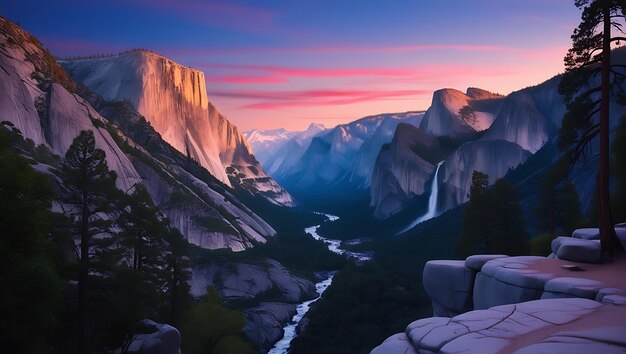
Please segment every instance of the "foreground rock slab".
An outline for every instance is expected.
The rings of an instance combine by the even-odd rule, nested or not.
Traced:
[[[405,332],[394,335],[373,350],[371,354],[416,353],[567,353],[624,353],[626,349],[626,322],[622,316],[626,314],[626,308],[622,306],[604,305],[592,300],[575,298],[539,300],[516,304],[498,306],[485,310],[471,311],[453,318],[435,317],[418,320],[409,325]]]

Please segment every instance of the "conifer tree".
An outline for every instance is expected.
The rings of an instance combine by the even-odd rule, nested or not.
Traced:
[[[512,255],[528,254],[529,250],[528,236],[525,230],[525,222],[523,212],[519,204],[514,186],[504,179],[497,180],[492,188],[487,189],[488,175],[478,171],[474,171],[469,195],[470,200],[464,211],[462,222],[462,234],[457,246],[457,255],[464,257],[478,253],[502,253]]]
[[[79,294],[79,353],[86,353],[90,352],[90,329],[92,325],[90,318],[90,294],[89,279],[90,271],[96,264],[95,259],[103,260],[96,265],[102,265],[114,263],[110,260],[106,260],[109,243],[107,237],[99,237],[110,233],[110,228],[113,224],[111,218],[107,216],[116,210],[116,200],[120,197],[120,193],[115,184],[117,176],[115,172],[109,170],[106,160],[104,151],[95,147],[95,139],[92,131],[81,131],[71,145],[66,153],[62,168],[61,176],[69,196],[63,200],[64,205],[68,206],[67,214],[74,220],[73,227],[73,234],[79,244],[79,272],[78,276]]]
[[[568,110],[563,120],[558,143],[560,149],[566,152],[565,156],[572,164],[584,157],[590,148],[590,144],[597,136],[599,145],[597,181],[596,189],[601,246],[603,252],[611,256],[623,248],[616,235],[611,211],[609,185],[609,137],[610,99],[611,91],[616,94],[623,94],[622,84],[625,78],[623,65],[611,65],[611,44],[626,40],[626,37],[612,35],[612,30],[621,33],[625,15],[626,3],[622,0],[575,0],[575,5],[582,10],[582,20],[572,35],[572,46],[565,58],[566,71],[559,86],[559,92],[564,95]]]
[[[54,266],[53,255],[53,248],[47,237],[52,227],[51,222],[52,214],[50,210],[52,201],[55,196],[49,178],[35,171],[27,160],[11,150],[12,138],[21,139],[20,135],[11,137],[11,133],[7,132],[3,123],[0,127],[0,331],[0,346],[2,351],[8,353],[41,353],[49,350],[50,336],[56,324],[61,297],[61,281]]]
[[[535,209],[535,218],[538,230],[542,232],[547,232],[551,237],[555,237],[558,231],[562,232],[566,235],[571,235],[574,230],[581,224],[582,218],[578,194],[572,182],[566,179],[566,174],[562,164],[557,164],[557,166],[549,171],[544,178],[541,184],[541,190],[539,194],[539,200]]]

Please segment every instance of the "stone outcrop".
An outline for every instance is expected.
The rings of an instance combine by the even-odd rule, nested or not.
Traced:
[[[181,354],[181,336],[178,330],[170,325],[158,323],[151,320],[142,320],[140,327],[140,333],[136,333],[128,348],[127,354]]]
[[[433,317],[415,321],[408,326],[405,332],[392,336],[371,352],[375,354],[390,353],[534,353],[538,352],[601,353],[625,352],[626,344],[623,335],[626,331],[626,287],[622,276],[626,268],[626,255],[621,255],[609,264],[582,263],[570,256],[578,253],[593,252],[599,244],[594,239],[594,229],[576,230],[574,235],[585,238],[556,238],[557,252],[571,244],[577,247],[576,252],[567,253],[568,259],[525,256],[481,255],[468,257],[465,261],[429,261],[424,268],[423,284],[433,303]],[[600,259],[584,256],[595,262]]]
[[[293,317],[296,313],[296,305],[287,303],[275,302],[262,302],[257,306],[243,311],[246,322],[244,332],[248,338],[262,348],[269,349],[275,343],[283,337],[283,328],[285,324],[290,322]]]
[[[415,321],[408,326],[405,332],[392,336],[370,353],[375,354],[412,353],[518,353],[622,353],[626,347],[626,341],[623,336],[626,326],[622,319],[614,318],[600,328],[593,326],[594,312],[602,311],[604,316],[610,315],[608,306],[586,299],[573,298],[532,301],[516,304],[497,306],[487,310],[473,311],[452,318],[434,317]],[[534,337],[536,342],[526,345],[518,343],[517,338]]]
[[[273,344],[282,338],[284,325],[289,322],[296,312],[297,304],[313,299],[317,296],[315,285],[310,281],[292,274],[278,262],[267,258],[261,262],[253,264],[245,263],[209,263],[193,268],[191,283],[191,295],[198,297],[205,293],[207,286],[211,286],[218,290],[226,302],[235,301],[258,302],[258,304],[243,311],[246,321],[244,331],[249,338],[262,349],[269,350]]]

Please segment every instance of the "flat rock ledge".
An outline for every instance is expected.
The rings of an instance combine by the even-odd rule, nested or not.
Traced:
[[[440,260],[427,262],[424,268],[423,285],[432,300],[434,317],[417,320],[409,325],[404,332],[393,335],[370,353],[377,354],[420,353],[626,353],[626,260],[626,254],[622,254],[613,262],[605,264],[594,264],[600,261],[599,244],[595,236],[596,229],[582,229],[575,232],[573,237],[559,237],[553,243],[553,255],[547,257],[492,255],[474,255],[463,261]],[[622,241],[626,232],[618,232]]]

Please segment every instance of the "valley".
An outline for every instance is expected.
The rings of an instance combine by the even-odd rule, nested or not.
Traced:
[[[606,41],[597,25],[584,27],[585,21],[617,21],[626,20],[626,8],[617,1],[579,0],[567,23],[562,4],[493,4],[480,11],[463,3],[442,23],[450,5],[419,2],[387,5],[366,0],[359,7],[327,2],[290,4],[183,0],[181,4],[153,3],[70,4],[62,11],[47,3],[29,0],[0,7],[0,333],[0,343],[9,353],[120,354],[316,354],[456,352],[467,340],[469,352],[527,352],[535,346],[581,354],[603,346],[624,350],[626,343],[613,334],[626,328],[622,320],[610,317],[612,306],[626,305],[626,285],[615,276],[623,265],[626,213],[626,47],[617,36],[601,49],[584,47]],[[576,330],[577,317],[585,320],[580,347],[557,329]],[[503,41],[503,24],[523,33],[517,42]],[[570,38],[569,21],[583,21]],[[550,300],[558,309],[541,315]],[[584,318],[595,307],[603,310]]]

